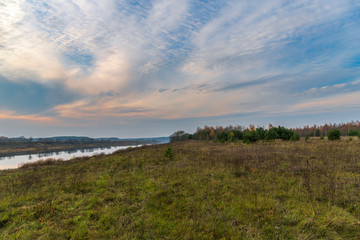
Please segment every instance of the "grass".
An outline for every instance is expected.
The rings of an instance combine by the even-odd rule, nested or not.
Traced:
[[[119,151],[112,155],[90,157],[58,162],[50,161],[27,166],[23,169],[0,171],[0,239],[360,239],[360,141],[324,141],[312,139],[306,142],[279,142],[248,144],[236,143],[228,144],[194,141],[163,145],[157,145]],[[171,145],[172,157],[165,155]]]

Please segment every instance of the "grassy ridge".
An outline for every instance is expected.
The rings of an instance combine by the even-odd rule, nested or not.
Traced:
[[[193,141],[171,144],[174,157],[170,159],[164,155],[169,145],[146,146],[135,150],[121,151],[112,155],[78,159],[67,162],[61,162],[46,166],[40,165],[29,166],[25,169],[0,171],[0,239],[137,239],[289,239],[360,239],[360,141],[329,141],[311,140],[307,142],[282,142],[247,144],[223,144]]]

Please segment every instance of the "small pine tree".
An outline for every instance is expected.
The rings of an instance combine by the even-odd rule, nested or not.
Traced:
[[[169,146],[165,152],[165,157],[166,157],[171,160],[172,160],[174,156],[171,146]]]
[[[309,135],[307,134],[305,137],[304,141],[305,140],[306,143],[309,139]]]
[[[245,131],[243,139],[244,144],[245,143],[252,143],[256,142],[260,140],[260,138],[259,134],[255,131],[251,131],[247,130],[248,131]]]
[[[352,130],[354,129],[351,130],[348,132],[348,136],[357,136],[359,132],[356,130]]]
[[[298,133],[294,133],[293,137],[292,135],[290,139],[292,141],[299,141],[300,139],[300,135]]]
[[[330,141],[336,140],[340,140],[340,131],[336,129],[331,129],[333,130],[329,130],[328,133],[328,140],[332,140]]]
[[[273,128],[275,127],[271,128],[265,133],[265,140],[274,140],[278,138],[279,138],[279,136],[277,132],[277,128]]]

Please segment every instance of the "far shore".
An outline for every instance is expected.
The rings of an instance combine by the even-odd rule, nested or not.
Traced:
[[[53,146],[49,144],[34,144],[33,146],[16,148],[17,147],[0,149],[0,157],[4,157],[21,155],[34,154],[57,152],[75,150],[83,149],[102,148],[117,146],[133,146],[141,144],[145,144],[144,143],[136,142],[114,142],[112,143],[102,143],[80,144],[64,144]]]

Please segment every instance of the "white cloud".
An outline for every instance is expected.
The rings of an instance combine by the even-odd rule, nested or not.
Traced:
[[[270,112],[280,107],[293,106],[300,97],[295,98],[290,85],[300,86],[298,79],[309,84],[296,91],[303,94],[305,88],[314,93],[346,88],[346,84],[333,84],[340,81],[321,79],[334,66],[340,66],[354,49],[340,49],[336,52],[329,48],[318,53],[304,52],[298,47],[296,53],[287,53],[286,46],[294,42],[311,41],[311,36],[327,32],[326,25],[331,25],[348,15],[353,6],[352,1],[280,1],[214,1],[217,7],[212,9],[216,14],[203,13],[204,9],[193,9],[193,1],[162,0],[137,2],[132,7],[125,1],[104,0],[100,1],[72,0],[28,2],[24,0],[14,0],[3,3],[0,9],[1,20],[0,25],[0,74],[15,81],[21,81],[25,78],[44,83],[59,81],[85,98],[74,103],[55,107],[55,111],[64,118],[134,117],[173,118],[214,116],[259,111]],[[281,78],[254,84],[248,84],[266,76],[292,76],[285,79]],[[242,86],[231,91],[213,91],[218,86]],[[207,91],[190,87],[201,84],[213,86]],[[313,80],[306,80],[305,75],[315,71],[320,73]],[[154,89],[182,89],[182,91],[158,91]],[[302,103],[293,109],[304,109],[307,103]]]
[[[290,42],[295,38],[305,34],[310,34],[312,30],[311,28],[337,19],[344,15],[349,9],[349,5],[343,2],[333,1],[319,1],[285,2],[278,0],[273,1],[253,1],[249,2],[239,1],[231,1],[225,9],[223,9],[221,16],[209,22],[198,32],[194,34],[193,43],[196,47],[185,64],[183,69],[186,73],[192,70],[194,66],[206,75],[211,75],[219,72],[224,73],[231,71],[236,71],[253,76],[259,76],[259,68],[262,75],[267,71],[266,66],[271,61],[279,56],[265,56],[263,52],[269,52]],[[269,72],[264,75],[280,74],[280,72]]]
[[[0,29],[1,33],[0,38],[0,73],[7,78],[14,80],[21,78],[30,78],[34,80],[42,82],[58,80],[66,76],[65,70],[62,65],[59,59],[57,50],[53,43],[47,41],[46,36],[41,32],[37,31],[36,26],[35,28],[31,22],[35,20],[25,12],[23,8],[26,6],[26,1],[18,0],[16,1],[7,1],[0,9],[0,13],[2,21],[0,21]]]
[[[1,35],[0,44],[4,47],[0,48],[1,64],[0,72],[6,77],[13,79],[30,78],[45,82],[54,79],[62,79],[70,89],[85,91],[90,94],[96,94],[113,90],[124,89],[130,81],[143,81],[134,76],[130,77],[131,73],[138,72],[145,74],[155,71],[167,61],[166,49],[169,45],[167,38],[172,37],[172,42],[176,36],[167,32],[175,30],[186,15],[187,1],[155,1],[145,17],[132,15],[123,5],[116,5],[114,1],[89,2],[80,0],[74,1],[49,2],[45,4],[38,2],[34,5],[26,4],[24,0],[5,3],[5,7],[1,9],[1,14],[5,20],[0,26],[0,30],[5,33]],[[92,56],[90,65],[68,60],[67,57],[77,58],[79,54]]]
[[[319,113],[324,112],[335,111],[340,109],[343,110],[347,109],[349,110],[360,107],[360,92],[357,92],[337,94],[325,97],[317,98],[306,101],[296,104],[292,106],[287,110],[290,112],[295,112],[304,111],[311,112],[315,111]]]

